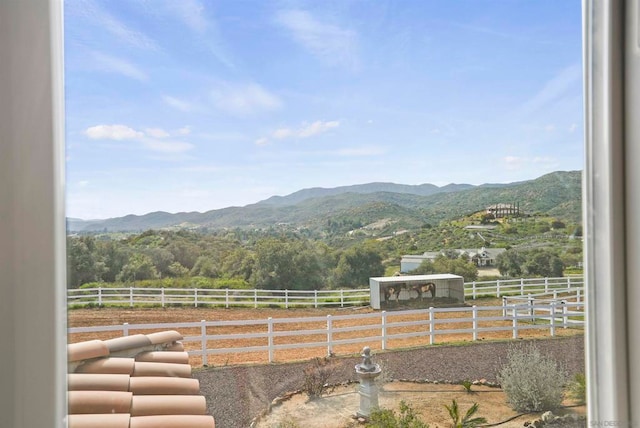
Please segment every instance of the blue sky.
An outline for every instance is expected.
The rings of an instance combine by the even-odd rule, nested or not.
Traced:
[[[364,1],[154,0],[126,1],[69,0],[65,2],[65,43],[67,162],[67,216],[88,219],[157,212],[200,211],[247,204],[309,187],[331,187],[379,181],[413,184],[509,182],[535,178],[551,171],[583,169],[581,15],[579,0]]]

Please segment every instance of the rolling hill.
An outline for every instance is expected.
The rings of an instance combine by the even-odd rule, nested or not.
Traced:
[[[286,196],[275,196],[260,202],[242,207],[232,207],[204,212],[175,213],[155,212],[139,216],[132,215],[104,220],[92,220],[68,219],[68,232],[121,231],[138,231],[167,228],[265,228],[280,226],[326,232],[329,225],[341,225],[345,227],[334,227],[336,233],[353,226],[370,224],[383,219],[392,219],[397,228],[413,229],[427,222],[433,224],[442,220],[479,211],[492,204],[517,202],[526,213],[541,213],[572,221],[581,221],[581,171],[551,173],[533,180],[507,184],[488,184],[477,186],[465,184],[452,184],[441,187],[430,184],[424,184],[415,186],[390,183],[372,183],[326,189],[320,188],[304,189]]]

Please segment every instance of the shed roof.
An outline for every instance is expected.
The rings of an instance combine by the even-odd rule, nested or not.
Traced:
[[[408,275],[402,276],[380,277],[373,277],[369,279],[375,280],[380,283],[391,283],[414,282],[427,281],[432,280],[455,279],[463,279],[463,277],[458,275],[448,274],[433,274],[429,275]]]
[[[135,335],[106,340],[93,340],[68,345],[68,411],[67,422],[69,428],[215,428],[214,418],[206,413],[207,409],[205,397],[200,394],[198,379],[191,378],[191,367],[188,362],[188,356],[181,343],[182,335],[174,330],[144,335]]]

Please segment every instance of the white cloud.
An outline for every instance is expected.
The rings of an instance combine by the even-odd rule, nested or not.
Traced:
[[[340,121],[316,121],[310,124],[304,124],[300,127],[296,129],[288,128],[281,128],[274,131],[271,136],[276,139],[299,138],[307,138],[329,131],[329,130],[340,126]]]
[[[519,169],[522,165],[524,163],[524,159],[520,157],[514,156],[507,156],[502,159],[505,163],[508,170],[512,170]]]
[[[144,137],[144,133],[133,129],[124,125],[99,125],[88,128],[85,133],[90,139],[100,139],[121,140],[138,139]]]
[[[98,52],[93,52],[94,59],[99,70],[118,74],[141,81],[148,81],[149,78],[147,74],[131,63],[125,60]]]
[[[163,101],[168,105],[179,110],[186,112],[192,110],[192,106],[189,102],[170,96],[166,95],[162,97]]]
[[[263,137],[264,138],[260,138],[255,141],[255,144],[261,146],[267,145],[269,142],[269,140],[268,139]]]
[[[178,135],[188,135],[191,133],[191,129],[189,126],[185,126],[183,127],[178,129],[177,132]]]
[[[130,46],[140,49],[156,51],[159,50],[157,43],[152,39],[142,32],[131,28],[116,18],[93,1],[87,0],[80,0],[72,2],[65,3],[65,13],[74,14],[79,16],[84,20],[97,24],[93,26],[98,29],[104,29],[118,40]]]
[[[83,187],[89,186],[90,182],[86,180],[82,180],[78,182],[78,186]]]
[[[244,116],[265,111],[273,111],[282,108],[282,101],[275,95],[256,83],[250,83],[243,85],[238,85],[224,84],[212,91],[213,100],[216,107],[232,114]]]
[[[576,128],[577,130],[577,124],[575,123],[573,123],[569,126],[568,131],[571,133],[575,132]]]
[[[192,30],[198,33],[202,34],[206,32],[210,25],[204,14],[204,5],[196,0],[187,0],[173,1],[174,0],[166,2],[166,4],[173,13],[179,19]]]
[[[146,135],[156,138],[166,138],[170,136],[170,134],[166,131],[160,128],[148,128],[144,131]]]
[[[565,68],[558,73],[544,85],[544,87],[525,103],[522,109],[522,113],[526,115],[536,112],[545,108],[551,104],[558,101],[567,94],[568,91],[580,84],[582,77],[582,65],[578,63]]]
[[[320,21],[306,10],[283,10],[276,15],[276,22],[280,25],[289,30],[294,40],[322,61],[330,65],[343,66],[352,69],[357,69],[358,65],[357,48],[357,33],[349,29],[345,29],[333,24]]]
[[[121,141],[126,140],[133,140],[141,143],[143,147],[156,152],[165,153],[181,153],[190,150],[194,147],[192,144],[181,141],[165,140],[172,135],[160,128],[151,128],[145,129],[145,132],[138,131],[128,126],[116,124],[117,125],[99,125],[87,128],[85,131],[85,135],[92,139],[111,140]]]

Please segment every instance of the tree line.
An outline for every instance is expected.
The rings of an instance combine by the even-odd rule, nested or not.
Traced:
[[[77,288],[85,284],[100,283],[126,283],[162,279],[175,279],[164,284],[191,284],[195,281],[184,281],[185,278],[207,278],[215,280],[207,282],[226,286],[272,289],[309,290],[334,287],[346,288],[367,286],[369,276],[383,276],[385,271],[380,250],[374,241],[361,243],[347,249],[335,249],[322,242],[291,235],[267,236],[242,232],[205,235],[189,232],[148,231],[122,240],[100,239],[93,236],[71,236],[67,238],[68,274],[68,288]]]

